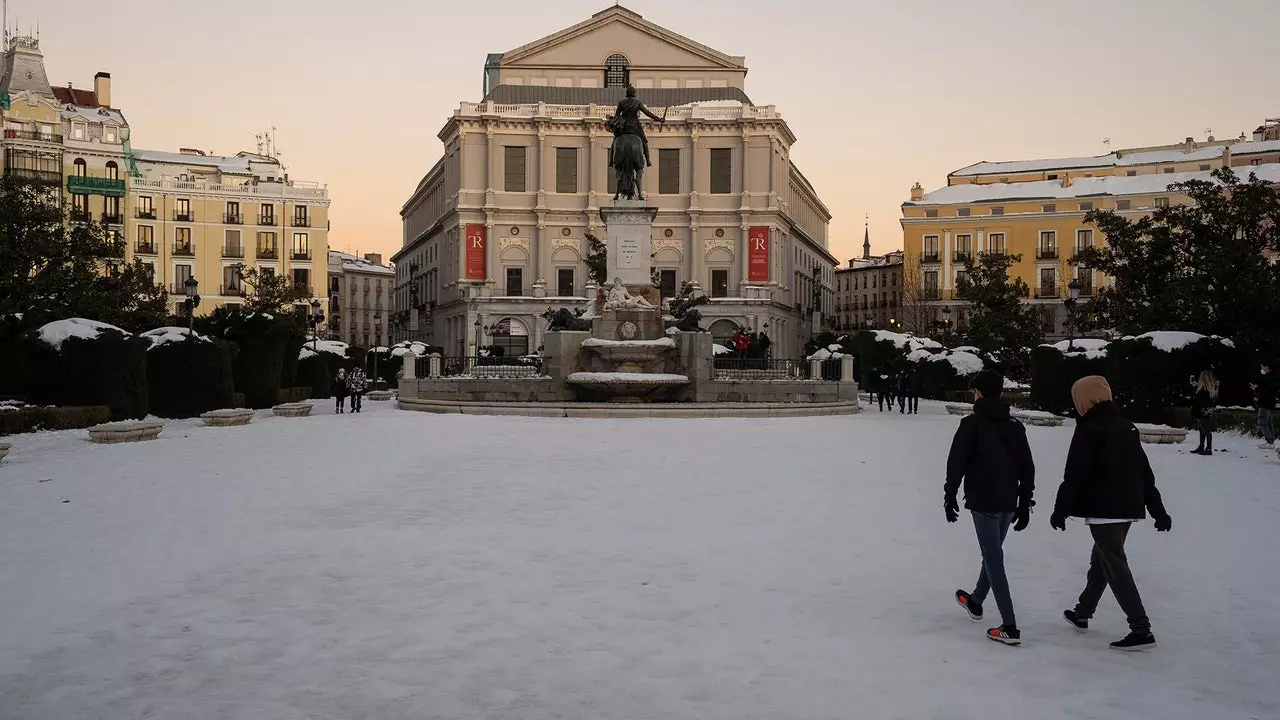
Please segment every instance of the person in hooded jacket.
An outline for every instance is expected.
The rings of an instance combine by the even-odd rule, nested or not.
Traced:
[[[905,414],[907,410],[909,390],[909,379],[907,369],[899,370],[899,372],[896,377],[896,392],[900,414]]]
[[[1064,611],[1064,617],[1078,632],[1088,632],[1089,621],[1108,586],[1128,618],[1130,634],[1110,646],[1116,650],[1135,651],[1154,647],[1156,642],[1123,547],[1132,524],[1144,518],[1149,510],[1158,532],[1171,530],[1172,521],[1165,509],[1136,426],[1120,414],[1113,401],[1111,389],[1106,379],[1098,375],[1079,379],[1072,387],[1072,399],[1079,415],[1050,522],[1052,528],[1065,531],[1067,517],[1081,518],[1088,525],[1094,544],[1085,587],[1074,609]]]
[[[963,481],[966,508],[972,514],[983,563],[973,592],[957,590],[954,596],[973,621],[984,618],[983,605],[989,591],[994,593],[1002,624],[987,631],[988,639],[1010,645],[1019,645],[1021,636],[1017,624],[1005,569],[1002,546],[1010,526],[1016,531],[1023,531],[1028,525],[1033,504],[1035,467],[1024,426],[1011,417],[1009,404],[1000,397],[1003,389],[1003,377],[993,369],[978,374],[971,383],[975,398],[973,414],[962,419],[954,437],[948,460],[944,493],[944,508],[947,522],[957,522],[959,514],[957,493]]]
[[[335,398],[335,413],[340,414],[345,412],[344,408],[345,400],[348,394],[346,374],[344,369],[339,368],[331,389],[332,393]]]
[[[353,412],[358,413],[362,412],[362,399],[367,389],[368,382],[366,374],[361,368],[356,367],[348,374],[347,381],[348,390],[351,397],[351,408]]]

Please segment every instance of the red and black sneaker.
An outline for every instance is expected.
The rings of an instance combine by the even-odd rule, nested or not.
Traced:
[[[987,631],[987,635],[990,640],[1013,646],[1021,645],[1020,632],[1016,627],[1003,625],[997,628],[992,628]]]
[[[972,621],[981,621],[983,617],[983,608],[981,603],[975,599],[968,593],[962,590],[956,590],[955,595],[957,603],[965,610]]]

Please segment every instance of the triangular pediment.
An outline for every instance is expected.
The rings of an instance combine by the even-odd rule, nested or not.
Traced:
[[[583,22],[515,49],[502,55],[500,65],[505,68],[513,65],[576,66],[602,66],[606,57],[613,52],[621,52],[636,66],[675,66],[744,69],[740,60],[689,39],[646,20],[638,14],[620,6],[613,6]]]

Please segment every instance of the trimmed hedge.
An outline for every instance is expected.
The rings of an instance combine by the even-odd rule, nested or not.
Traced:
[[[299,381],[302,385],[310,388],[312,398],[333,398],[332,385],[340,368],[350,369],[354,366],[349,358],[341,357],[332,353],[321,352],[314,355],[300,360],[298,364],[299,370]]]
[[[281,403],[296,403],[305,401],[312,397],[312,388],[303,386],[297,387],[282,388],[280,392],[280,397]]]
[[[220,342],[183,341],[164,344],[149,350],[147,358],[147,372],[151,412],[164,418],[185,418],[194,417],[211,410],[232,407],[234,385],[232,369],[232,349],[230,345]]]
[[[268,408],[278,404],[284,365],[286,347],[294,334],[288,326],[259,315],[242,318],[227,334],[234,339],[238,349],[232,363],[235,389],[245,395],[244,406],[255,409]]]
[[[95,339],[67,338],[58,350],[33,337],[27,343],[29,367],[32,373],[31,394],[34,402],[45,405],[68,406],[109,406],[112,420],[138,419],[146,417],[149,410],[149,393],[147,379],[147,350],[151,344],[150,339],[127,336],[117,331],[103,331]]]
[[[17,410],[0,412],[0,435],[6,435],[31,432],[39,430],[56,430],[81,429],[108,422],[113,418],[111,408],[104,406],[93,406],[73,407],[24,407]]]
[[[298,374],[299,353],[307,341],[306,335],[295,331],[289,332],[285,340],[281,378],[281,387],[294,387],[300,384]]]
[[[1252,410],[1226,409],[1215,409],[1211,415],[1212,424],[1215,430],[1228,431],[1237,431],[1248,434],[1255,433],[1257,426],[1257,412]],[[1189,407],[1173,407],[1164,409],[1164,424],[1179,428],[1192,429],[1196,427]]]
[[[1052,346],[1042,346],[1033,349],[1031,356],[1032,376],[1030,398],[1035,409],[1062,415],[1074,413],[1074,406],[1071,396],[1071,387],[1080,378],[1092,375],[1106,375],[1108,371],[1106,358],[1091,358],[1081,354],[1065,355]]]
[[[898,368],[905,365],[904,353],[893,342],[886,340],[878,340],[874,332],[861,331],[844,339],[841,345],[854,355],[860,385],[869,387],[868,383],[872,371],[877,370],[881,372]]]

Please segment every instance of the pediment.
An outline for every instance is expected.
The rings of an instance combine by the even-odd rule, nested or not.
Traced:
[[[615,7],[598,14],[589,20],[533,42],[502,55],[501,66],[505,68],[518,65],[580,67],[603,66],[605,59],[614,52],[622,52],[635,67],[702,67],[720,69],[742,69],[742,64],[731,57],[659,26],[626,9]]]

